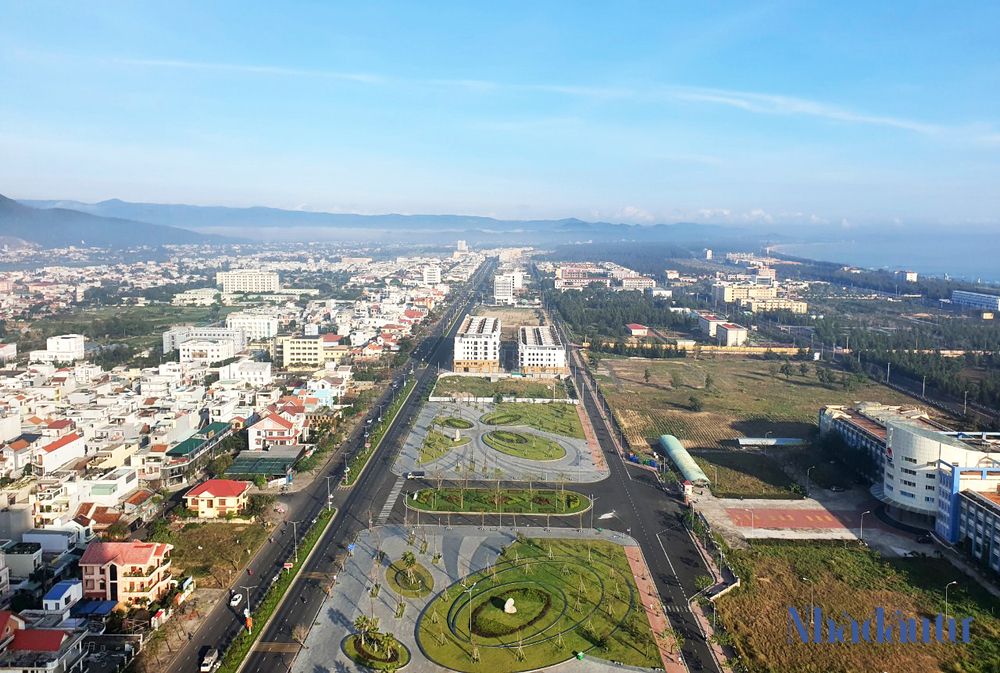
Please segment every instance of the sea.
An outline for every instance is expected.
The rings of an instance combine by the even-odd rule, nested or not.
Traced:
[[[877,241],[862,237],[856,239],[826,242],[775,245],[771,248],[778,252],[798,257],[820,261],[835,262],[862,268],[917,271],[919,275],[951,278],[1000,285],[1000,230],[945,235],[925,232],[913,236]]]

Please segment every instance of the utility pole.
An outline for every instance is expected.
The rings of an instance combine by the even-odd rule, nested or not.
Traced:
[[[926,375],[923,376],[923,377],[921,398],[925,398],[926,386]]]
[[[886,377],[885,381],[887,385],[888,384],[890,379],[890,369],[891,363],[887,362]]]
[[[289,522],[293,525],[293,544],[295,561],[298,562],[297,541],[297,524],[301,522],[294,521]]]

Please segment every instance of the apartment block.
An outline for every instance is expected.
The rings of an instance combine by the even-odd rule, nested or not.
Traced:
[[[498,318],[480,316],[466,316],[455,338],[454,345],[454,371],[470,373],[499,373],[501,324]]]
[[[533,376],[560,376],[567,374],[565,348],[553,326],[520,326],[518,334],[518,368],[521,373]]]
[[[179,349],[180,345],[186,341],[196,339],[232,339],[237,353],[246,349],[247,343],[246,333],[241,329],[237,328],[181,326],[177,326],[165,331],[162,336],[162,347],[165,354]]]
[[[737,284],[725,282],[713,284],[712,289],[713,300],[722,303],[732,303],[742,299],[774,299],[777,295],[777,287],[770,284]]]
[[[84,598],[92,600],[115,600],[131,607],[157,602],[169,589],[172,575],[170,553],[174,546],[163,543],[133,542],[92,542],[87,548],[79,562],[84,584],[83,590]]]
[[[279,277],[277,273],[263,271],[251,269],[244,269],[221,272],[216,273],[216,282],[222,289],[223,293],[242,293],[247,294],[271,293],[279,291]]]
[[[273,338],[277,335],[279,327],[278,318],[272,314],[261,314],[242,312],[228,314],[225,326],[229,329],[238,329],[244,332],[247,339],[255,341]]]

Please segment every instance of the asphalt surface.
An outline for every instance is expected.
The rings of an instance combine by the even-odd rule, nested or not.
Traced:
[[[294,559],[295,533],[300,541],[311,523],[327,505],[328,487],[332,488],[332,503],[337,513],[257,643],[295,643],[291,633],[297,624],[311,625],[322,603],[327,579],[314,579],[335,573],[334,559],[343,552],[361,529],[369,525],[369,516],[376,518],[398,478],[389,468],[405,437],[410,424],[435,382],[438,366],[448,366],[451,356],[451,340],[461,321],[451,319],[467,312],[480,286],[491,278],[493,263],[486,263],[478,271],[431,334],[414,350],[409,363],[371,407],[364,420],[338,450],[327,471],[317,476],[311,485],[300,491],[280,496],[288,511],[287,522],[296,521],[298,525],[283,524],[273,531],[274,542],[265,543],[248,567],[232,585],[246,596],[248,588],[250,610],[257,608],[284,562]],[[245,599],[235,610],[222,600],[178,653],[170,667],[171,671],[192,672],[198,670],[202,656],[213,646],[222,652],[243,629],[245,622],[243,611],[248,605]],[[379,405],[385,405],[406,382],[409,376],[417,376],[417,382],[409,398],[399,411],[366,468],[351,487],[336,488],[347,462],[362,447],[368,418],[377,418]],[[290,669],[294,648],[278,646],[267,652],[261,647],[247,657],[243,670],[265,673]]]

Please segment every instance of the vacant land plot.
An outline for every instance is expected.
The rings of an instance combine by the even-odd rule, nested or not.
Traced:
[[[494,398],[498,395],[511,396],[528,399],[565,399],[567,395],[565,384],[560,381],[550,380],[537,380],[517,378],[501,378],[494,382],[487,377],[444,376],[438,379],[432,396],[468,396]]]
[[[733,550],[727,555],[741,579],[742,586],[717,601],[718,617],[735,639],[735,647],[751,672],[783,672],[830,673],[851,671],[968,672],[996,671],[1000,665],[1000,620],[992,614],[1000,609],[1000,602],[960,573],[948,561],[928,558],[883,559],[875,552],[838,543],[826,546],[812,541],[807,544],[756,544],[745,550]],[[954,579],[958,584],[949,590],[949,616],[958,620],[971,617],[970,643],[867,643],[839,645],[802,644],[797,636],[789,643],[789,605],[803,612],[812,604],[822,609],[823,618],[832,618],[838,626],[850,624],[843,612],[859,623],[874,616],[876,606],[884,609],[896,641],[899,632],[896,609],[907,619],[930,619],[933,633],[935,617],[945,611],[943,586]]]
[[[471,441],[471,437],[461,437],[457,440],[442,433],[435,430],[430,430],[425,437],[419,451],[418,464],[424,464],[440,458],[445,455],[454,448],[461,446]]]
[[[549,432],[579,439],[584,439],[584,434],[578,413],[574,405],[563,403],[539,404],[517,403],[503,403],[497,406],[497,410],[483,416],[481,422],[491,425],[526,425],[542,431]]]
[[[519,326],[536,326],[542,324],[539,311],[531,308],[479,307],[477,314],[500,319],[501,323],[501,338],[506,341],[516,341]]]
[[[416,498],[405,501],[410,507],[427,511],[450,512],[493,512],[535,514],[573,514],[586,510],[590,503],[590,499],[576,492],[544,489],[464,489],[457,487],[448,487],[440,489],[424,489],[417,492]]]
[[[175,526],[176,530],[170,539],[174,547],[171,553],[176,576],[192,575],[198,578],[200,586],[221,588],[227,586],[232,576],[242,569],[268,535],[267,531],[259,524],[203,523],[189,523]]]
[[[718,497],[777,498],[802,498],[801,489],[782,470],[776,462],[763,454],[726,451],[694,452],[692,456],[702,470],[711,481],[711,492]]]
[[[816,375],[817,364],[807,363],[803,374],[798,363],[792,363],[794,373],[787,377],[777,373],[778,363],[761,360],[722,361],[683,359],[662,361],[638,359],[602,359],[599,370],[609,378],[599,384],[633,449],[646,454],[661,434],[674,434],[689,448],[732,448],[734,438],[747,436],[808,437],[815,432],[819,408],[831,404],[847,404],[861,400],[894,404],[917,405],[915,400],[883,386],[867,382],[852,390],[821,384]],[[698,398],[702,411],[692,412],[692,396]]]
[[[542,539],[513,543],[491,568],[472,575],[444,590],[423,612],[416,631],[421,651],[438,665],[457,671],[492,671],[501,672],[538,670],[572,658],[579,652],[586,652],[588,656],[649,669],[663,665],[623,548],[610,542],[558,539]],[[513,597],[518,612],[509,615],[503,607]]]

